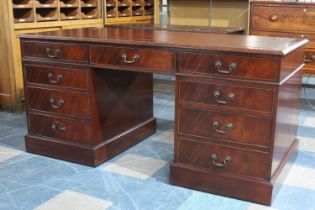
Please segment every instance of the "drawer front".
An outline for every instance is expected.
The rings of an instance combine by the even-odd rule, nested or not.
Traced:
[[[58,67],[30,65],[24,65],[24,69],[25,81],[28,83],[34,83],[54,86],[67,87],[83,89],[87,89],[87,71],[83,70],[64,68]]]
[[[210,171],[208,172],[218,172],[216,173],[225,172],[234,173],[240,175],[248,176],[258,178],[267,179],[268,175],[267,168],[268,170],[268,153],[241,149],[211,144],[207,144],[194,141],[183,140],[179,140],[177,143],[178,162],[189,165],[195,167],[200,167]]]
[[[301,32],[301,33],[286,32],[274,31],[267,31],[251,30],[250,34],[252,35],[267,36],[279,37],[296,38],[306,38],[311,41],[315,41],[315,34]],[[310,44],[309,42],[308,46]]]
[[[267,5],[257,5],[253,4],[251,8],[251,27],[254,29],[271,29],[278,30],[276,29],[286,30],[293,30],[310,31],[314,30],[315,24],[315,7],[306,6],[300,5],[277,5],[273,4]]]
[[[185,101],[206,104],[225,107],[237,108],[255,111],[267,112],[272,113],[273,97],[273,91],[269,90],[237,86],[233,86],[217,84],[209,83],[180,81],[179,86],[179,96],[180,100]]]
[[[88,47],[77,44],[63,44],[59,43],[41,42],[24,41],[23,43],[22,41],[22,54],[23,58],[32,57],[30,58],[35,58],[48,59],[60,61],[79,62],[88,63],[89,55]]]
[[[267,80],[277,80],[279,76],[279,61],[271,59],[265,58],[243,57],[239,56],[219,55],[212,54],[192,53],[180,53],[180,70],[184,72],[198,73],[201,74],[218,75],[226,77],[230,77],[249,78]]]
[[[112,66],[134,68],[139,68],[150,69],[163,72],[173,72],[175,69],[176,57],[174,52],[167,51],[163,50],[141,49],[130,48],[108,47],[101,47],[95,46],[97,47],[91,47],[91,63],[94,64],[107,66],[112,67]]]
[[[89,117],[89,110],[88,95],[86,94],[79,93],[66,91],[52,90],[36,88],[27,87],[27,92],[28,102],[29,108],[43,111],[47,111],[57,113],[72,115],[80,117]]]
[[[33,114],[29,114],[28,118],[29,122],[29,130],[30,134],[44,136],[58,139],[75,143],[86,145],[90,145],[90,123],[73,120],[62,118],[48,116]]]
[[[193,109],[189,108],[181,107],[179,109],[179,133],[209,138],[219,140],[235,142],[243,144],[254,145],[269,147],[270,145],[271,132],[272,124],[271,120],[267,119],[250,116],[247,116],[234,113],[227,113]]]

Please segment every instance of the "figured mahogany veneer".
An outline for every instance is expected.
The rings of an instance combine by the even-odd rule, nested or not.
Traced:
[[[301,78],[301,70],[303,66],[303,46],[308,41],[295,39],[216,34],[135,28],[110,27],[60,31],[25,35],[21,36],[22,54],[27,105],[28,131],[26,138],[26,151],[89,165],[96,166],[122,152],[155,132],[156,122],[153,116],[153,73],[176,74],[176,88],[174,161],[171,167],[170,182],[177,185],[266,204],[270,204],[278,189],[276,184],[288,170],[281,170],[293,159],[298,142],[296,138]]]

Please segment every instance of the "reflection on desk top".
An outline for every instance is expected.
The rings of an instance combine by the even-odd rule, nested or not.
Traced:
[[[181,31],[158,30],[131,28],[107,27],[109,28],[96,28],[74,29],[58,31],[44,32],[20,35],[21,38],[31,38],[47,40],[54,40],[80,42],[87,42],[105,44],[122,44],[142,46],[151,46],[187,49],[192,49],[218,51],[262,54],[275,55],[285,55],[297,48],[307,43],[308,39],[296,39],[286,38],[270,37],[237,35],[210,33],[204,33]]]

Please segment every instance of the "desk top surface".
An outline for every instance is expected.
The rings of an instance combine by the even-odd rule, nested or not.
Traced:
[[[108,27],[106,28],[95,28],[75,29],[28,34],[20,35],[21,38],[26,38],[63,41],[84,42],[107,44],[122,44],[144,46],[151,46],[166,47],[188,49],[194,49],[229,52],[238,52],[254,54],[281,55],[285,55],[308,42],[306,39],[296,39],[272,37],[253,36],[225,34],[209,33],[204,33],[181,31],[158,30],[150,29],[128,28]]]

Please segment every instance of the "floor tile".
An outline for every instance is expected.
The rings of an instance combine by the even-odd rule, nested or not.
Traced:
[[[269,207],[270,206],[266,206],[257,204],[250,204],[247,209],[248,210],[277,210],[277,209]]]
[[[299,145],[298,149],[302,151],[312,152],[315,153],[315,138],[314,138],[298,137],[299,141]]]
[[[293,165],[284,183],[285,185],[289,185],[302,188],[310,189],[315,191],[315,169],[304,167]]]
[[[160,169],[164,166],[166,165],[166,161],[160,160],[155,159],[147,157],[131,154],[126,154],[126,155],[105,167],[103,170],[108,172],[112,172],[128,176],[131,176],[136,178],[145,180],[149,178]]]
[[[315,128],[315,118],[311,117],[307,118],[304,122],[302,126],[305,126]]]
[[[111,206],[112,202],[93,197],[83,194],[67,190],[60,194],[44,203],[33,210],[68,210],[72,209],[79,210],[104,210]]]
[[[0,162],[3,161],[4,161],[11,158],[16,157],[16,156],[21,154],[21,152],[17,150],[10,149],[5,147],[0,146]]]

